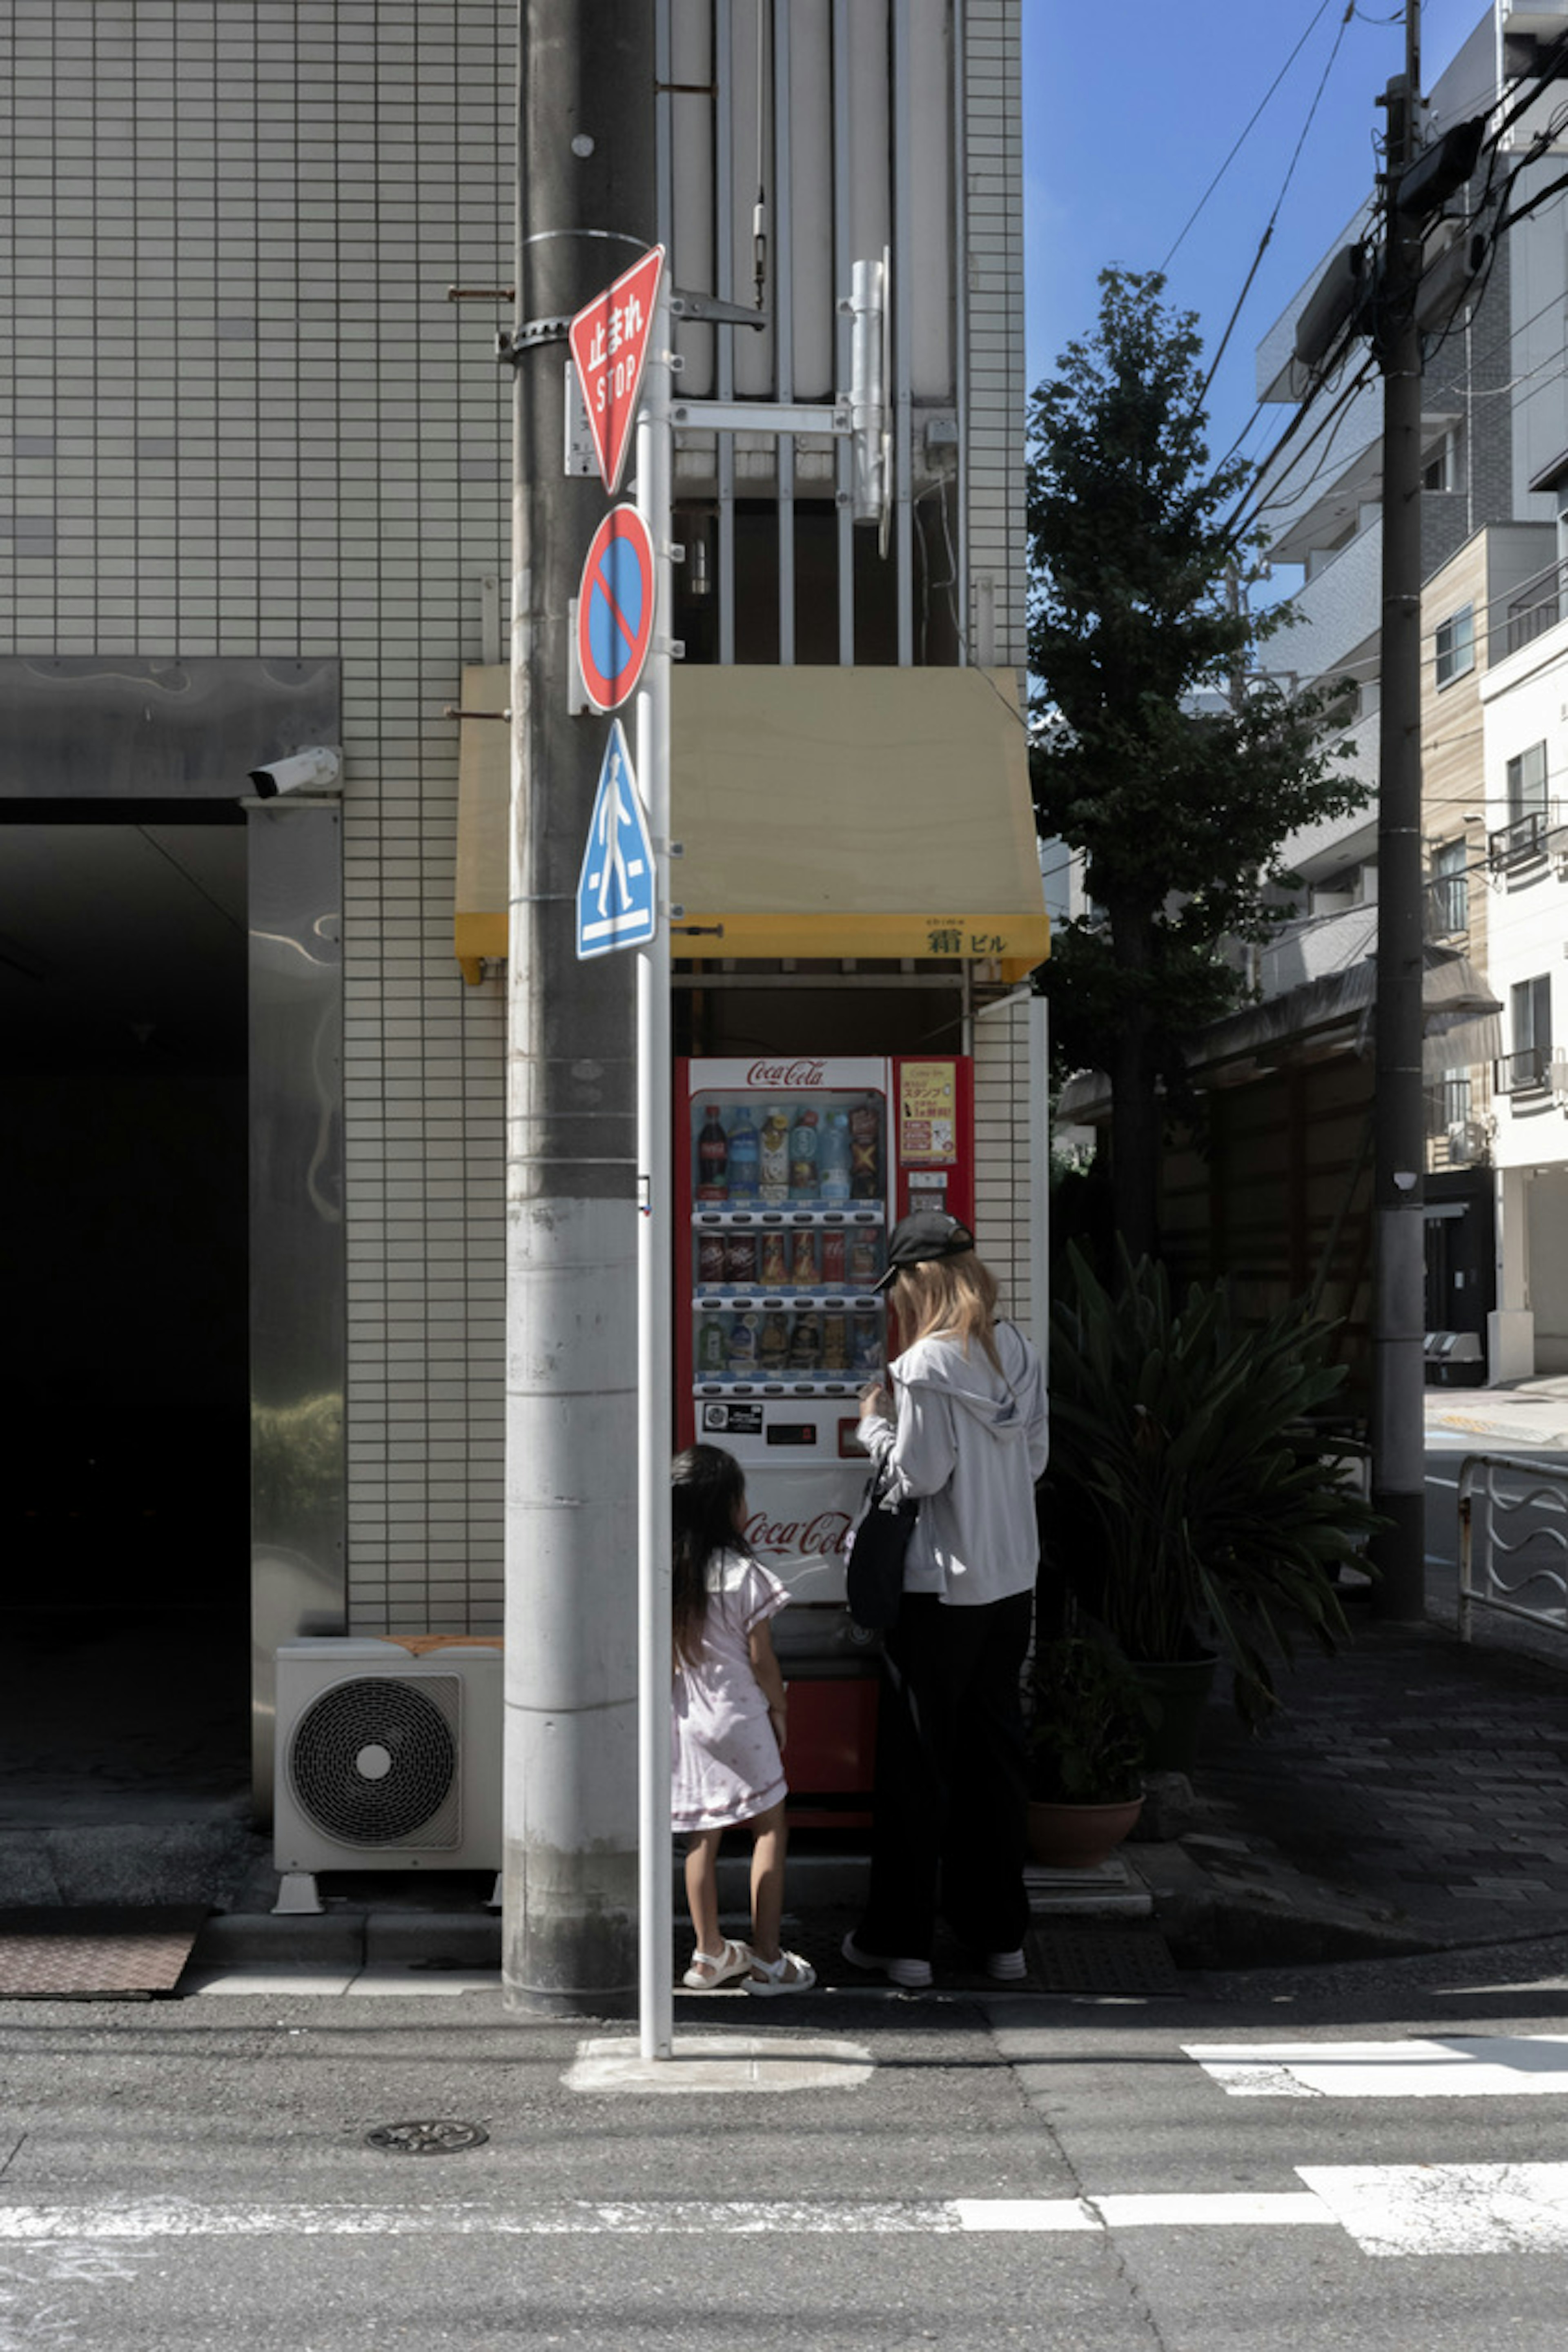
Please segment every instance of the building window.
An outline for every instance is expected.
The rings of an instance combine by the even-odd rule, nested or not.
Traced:
[[[1543,974],[1511,986],[1510,999],[1512,1053],[1498,1066],[1497,1083],[1500,1092],[1517,1094],[1539,1089],[1546,1084],[1552,1057],[1551,976]]]
[[[1463,608],[1437,625],[1436,639],[1436,684],[1440,688],[1474,668],[1474,604]]]
[[[1431,879],[1428,885],[1428,935],[1439,939],[1465,933],[1468,929],[1468,850],[1463,838],[1442,844],[1433,853]]]
[[[1461,488],[1458,438],[1453,431],[1445,433],[1436,446],[1427,455],[1423,466],[1422,488],[1426,493],[1450,493]]]
[[[1543,740],[1508,761],[1506,772],[1509,819],[1511,823],[1530,814],[1544,812],[1546,806],[1547,746]]]
[[[1489,836],[1489,861],[1495,869],[1523,864],[1543,856],[1549,823],[1547,744],[1543,740],[1506,762],[1507,824]]]

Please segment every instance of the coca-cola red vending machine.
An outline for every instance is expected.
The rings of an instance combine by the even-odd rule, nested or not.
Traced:
[[[794,1819],[813,1825],[861,1821],[872,1777],[876,1695],[876,1645],[849,1622],[842,1545],[868,1472],[857,1434],[858,1390],[886,1370],[889,1344],[887,1305],[876,1292],[890,1226],[915,1207],[934,1207],[973,1221],[973,1077],[964,1057],[695,1059],[677,1064],[676,1334],[679,1439],[724,1444],[745,1467],[749,1549],[789,1586],[794,1605],[774,1622],[775,1642],[792,1693],[788,1767]]]

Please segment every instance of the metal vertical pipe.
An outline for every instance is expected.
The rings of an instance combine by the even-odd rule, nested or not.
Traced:
[[[956,509],[956,602],[963,621],[959,640],[959,661],[966,666],[973,660],[973,643],[975,621],[969,567],[969,314],[968,222],[967,11],[964,0],[953,0],[952,81],[953,217],[952,259],[953,315],[955,322],[954,385],[957,434],[955,496]],[[1012,45],[1020,39],[1015,16],[1007,37]],[[1005,99],[1001,119],[1005,125],[1011,118]]]
[[[641,2054],[647,2059],[672,2055],[671,1598],[669,1464],[673,1418],[671,1302],[672,1183],[669,933],[671,534],[670,315],[667,278],[656,315],[637,440],[637,501],[655,542],[656,608],[653,641],[635,702],[637,768],[654,848],[657,921],[654,938],[637,952],[638,1344],[639,1713],[639,2004]]]
[[[535,2013],[605,2015],[631,2010],[637,1990],[637,1790],[636,1576],[626,1536],[637,1512],[635,971],[626,953],[580,962],[575,952],[575,895],[606,736],[604,722],[568,715],[569,613],[588,542],[605,505],[602,484],[563,473],[565,365],[562,343],[522,335],[527,322],[573,315],[650,241],[656,220],[652,11],[610,0],[520,0],[511,690],[513,741],[508,1003],[503,1990],[508,2006]]]
[[[1372,1430],[1373,1507],[1389,1523],[1372,1541],[1370,1555],[1379,1572],[1373,1603],[1381,1617],[1418,1621],[1425,1612],[1425,1126],[1423,1091],[1423,893],[1421,811],[1421,446],[1422,357],[1413,303],[1421,267],[1420,225],[1405,219],[1395,206],[1398,178],[1414,153],[1418,87],[1411,78],[1389,90],[1389,211],[1377,347],[1384,382],[1383,587],[1373,1151],[1374,1276]],[[1411,58],[1415,59],[1415,0],[1409,0]]]
[[[790,11],[785,5],[773,9],[773,171],[772,292],[774,326],[774,397],[783,403],[794,398],[794,261],[791,124]],[[794,666],[795,657],[795,437],[780,435],[774,443],[777,502],[778,658],[781,667]]]
[[[849,0],[832,0],[832,145],[834,281],[837,306],[844,301],[850,292],[852,257],[850,241]],[[835,442],[837,646],[839,665],[848,667],[854,663],[854,586],[853,456],[847,436],[838,436]],[[852,331],[849,317],[836,307],[834,394],[846,394],[849,387]]]
[[[713,72],[715,89],[715,289],[721,299],[739,299],[734,280],[734,97],[732,0],[715,0]],[[718,631],[720,664],[733,665],[736,654],[736,590],[733,435],[717,436],[716,469],[718,505]],[[734,398],[733,333],[722,332],[715,336],[716,396],[725,403]]]
[[[893,231],[890,283],[884,289],[885,299],[892,304],[894,384],[888,389],[894,404],[894,482],[892,486],[897,601],[897,662],[909,667],[913,658],[912,379],[911,271],[913,267],[911,198],[912,148],[910,0],[893,0],[893,98],[890,124],[891,163],[893,181]]]

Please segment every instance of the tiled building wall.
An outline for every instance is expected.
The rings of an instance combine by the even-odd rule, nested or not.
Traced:
[[[11,334],[0,413],[0,653],[337,656],[343,686],[350,1570],[354,1628],[497,1628],[500,1609],[502,1265],[501,991],[464,988],[450,935],[458,730],[441,715],[480,646],[480,579],[509,576],[510,391],[489,341],[504,307],[447,301],[451,282],[504,286],[510,276],[515,10],[507,0],[5,0],[0,9],[0,143],[8,186],[0,215],[0,286]]]
[[[962,283],[968,291],[969,558],[968,627],[975,658],[1020,667],[1026,658],[1023,442],[1026,389],[1020,0],[969,0],[965,12],[965,190],[967,233]]]
[[[1035,1185],[1047,1182],[1046,1168],[1035,1166],[1031,1126],[1031,1034],[1029,997],[1018,992],[981,1011],[974,1022],[975,1218],[977,1244],[999,1283],[1002,1307],[1038,1342],[1043,1339],[1036,1325],[1031,1237]]]

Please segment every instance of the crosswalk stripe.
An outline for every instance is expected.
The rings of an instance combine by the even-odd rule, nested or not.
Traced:
[[[1495,2164],[1299,2168],[1299,2174],[1367,2253],[1382,2257],[1553,2252],[1568,2245],[1568,2164]]]
[[[1232,2096],[1394,2098],[1568,2095],[1568,2035],[1517,2036],[1443,2037],[1383,2042],[1184,2044],[1184,2051]]]
[[[463,2235],[513,2236],[709,2234],[947,2234],[967,2231],[1100,2230],[1103,2225],[1081,2199],[1055,2200],[580,2200],[514,2210],[468,2203],[396,2206],[391,2209],[342,2205],[290,2205],[221,2208],[175,2199],[96,2205],[0,2208],[0,2244],[94,2240],[134,2241],[211,2237]]]
[[[1568,2245],[1568,2163],[1296,2167],[1300,2189],[1284,2191],[1145,2192],[1067,2198],[843,2200],[575,2200],[517,2210],[463,2201],[382,2207],[326,2204],[214,2206],[177,2198],[0,2208],[0,2244],[20,2255],[29,2248],[144,2245],[171,2241],[406,2237],[910,2235],[1104,2233],[1134,2230],[1324,2228],[1340,2230],[1369,2255],[1394,2256],[1556,2251]]]

